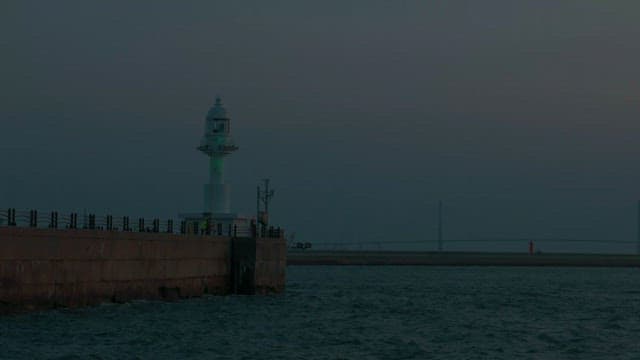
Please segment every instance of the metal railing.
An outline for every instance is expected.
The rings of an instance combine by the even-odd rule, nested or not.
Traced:
[[[0,226],[59,229],[77,229],[92,230],[159,233],[182,234],[195,234],[212,236],[251,237],[255,235],[255,226],[239,226],[235,224],[216,224],[215,219],[210,223],[202,224],[197,221],[192,221],[168,219],[121,216],[117,216],[110,214],[98,216],[94,213],[82,213],[80,223],[77,212],[64,213],[56,211],[43,212],[36,210],[17,210],[13,207],[0,211]],[[262,237],[277,238],[283,237],[284,233],[283,229],[270,227],[262,232]]]

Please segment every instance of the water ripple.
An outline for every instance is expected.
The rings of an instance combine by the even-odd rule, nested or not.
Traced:
[[[640,332],[640,273],[637,269],[420,267],[288,267],[288,286],[286,294],[271,296],[212,296],[169,303],[163,302],[137,301],[125,304],[108,304],[86,309],[59,310],[0,318],[0,359],[7,359],[300,359],[488,359],[595,359],[604,358],[631,359],[640,358],[640,347],[637,336]]]

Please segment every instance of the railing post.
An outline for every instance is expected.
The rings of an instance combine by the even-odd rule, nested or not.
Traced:
[[[30,210],[30,227],[37,228],[37,210]]]
[[[143,232],[145,231],[144,226],[144,218],[139,218],[138,224],[139,232]]]
[[[70,226],[68,226],[72,229],[76,229],[77,227],[77,213],[71,213],[70,218]]]
[[[15,217],[13,214],[13,210],[12,208],[8,208],[7,211],[7,226],[15,226],[14,221],[15,223]]]
[[[15,226],[15,218],[14,211],[16,211],[12,208],[9,208],[7,211],[7,225],[10,226]]]

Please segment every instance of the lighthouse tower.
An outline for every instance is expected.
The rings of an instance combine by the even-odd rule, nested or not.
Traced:
[[[217,97],[214,104],[207,113],[205,124],[204,133],[197,149],[209,157],[209,182],[204,185],[204,213],[215,214],[226,214],[230,213],[230,199],[229,186],[225,184],[224,175],[224,161],[227,156],[238,149],[231,137],[230,120],[219,96]]]

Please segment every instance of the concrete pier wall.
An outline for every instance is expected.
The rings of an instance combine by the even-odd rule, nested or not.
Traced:
[[[284,287],[284,268],[286,264],[286,251],[282,239],[232,239],[228,237],[88,230],[57,230],[4,227],[0,229],[0,308],[8,311],[63,306],[74,307],[113,301],[118,302],[134,299],[171,299],[212,294],[227,294],[233,291],[232,284],[233,270],[231,262],[231,251],[234,241],[254,242],[254,253],[247,256],[254,259],[254,268],[260,268],[255,274],[255,285],[273,291],[282,291]],[[261,274],[263,268],[269,274]]]
[[[276,239],[266,238],[266,239],[257,239],[256,248],[255,277],[255,292],[262,294],[276,292],[276,293],[284,291],[286,277],[287,253],[286,241],[284,238]]]

